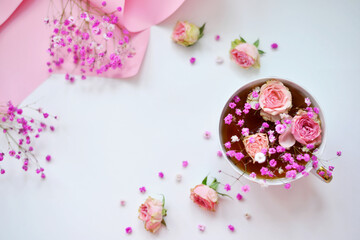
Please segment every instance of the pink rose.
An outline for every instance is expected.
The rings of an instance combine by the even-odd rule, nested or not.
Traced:
[[[200,184],[191,189],[191,193],[190,197],[192,201],[201,207],[211,211],[215,211],[215,209],[218,199],[218,195],[216,191],[208,186],[203,184]]]
[[[240,66],[244,68],[249,68],[253,66],[257,63],[258,66],[259,54],[258,50],[254,45],[247,43],[240,43],[234,48],[230,51],[231,59]]]
[[[292,126],[291,131],[295,139],[300,143],[304,145],[311,144],[315,145],[320,144],[322,139],[321,135],[322,129],[321,131],[320,123],[317,119],[317,114],[314,114],[312,118],[308,115],[306,111],[300,110],[297,114],[292,120]]]
[[[193,24],[186,21],[178,21],[174,29],[172,34],[172,38],[175,42],[179,44],[187,47],[192,45],[196,43],[203,35],[203,31],[205,26],[205,24],[200,28]]]
[[[164,207],[163,203],[159,200],[149,197],[148,197],[145,202],[139,208],[139,219],[145,222],[145,229],[153,233],[154,233],[159,230],[160,227],[163,220],[163,216],[166,216],[166,210],[162,207]]]
[[[292,97],[291,93],[287,87],[281,82],[277,80],[269,80],[261,87],[259,97],[259,102],[261,110],[260,115],[266,120],[275,121],[280,119],[279,115],[283,113],[287,113],[291,109],[292,105]]]
[[[257,134],[250,135],[244,138],[243,142],[246,151],[253,160],[255,159],[255,155],[258,153],[262,152],[263,149],[266,149],[266,151],[269,147],[269,143],[268,138],[266,133],[255,133]]]

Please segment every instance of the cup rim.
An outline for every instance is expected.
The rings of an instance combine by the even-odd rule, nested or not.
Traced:
[[[326,143],[326,127],[324,115],[319,103],[316,99],[308,90],[296,83],[288,79],[277,77],[266,77],[262,78],[259,78],[246,83],[236,90],[227,101],[222,109],[220,116],[218,129],[219,139],[220,148],[223,154],[227,161],[232,167],[234,170],[247,179],[251,181],[259,184],[276,185],[280,185],[292,182],[299,179],[305,175],[298,173],[294,179],[285,178],[271,179],[266,179],[252,178],[249,173],[243,171],[239,168],[230,160],[226,154],[226,150],[224,146],[224,142],[222,140],[221,128],[223,124],[224,114],[229,104],[235,96],[243,90],[251,85],[262,84],[269,80],[273,79],[278,80],[282,82],[286,85],[292,86],[298,89],[307,96],[315,107],[319,108],[319,117],[321,122],[322,136],[322,141],[319,146],[317,152],[313,154],[317,156],[322,154],[324,150]],[[313,161],[309,161],[305,166],[304,171],[308,173],[313,169],[312,162]]]

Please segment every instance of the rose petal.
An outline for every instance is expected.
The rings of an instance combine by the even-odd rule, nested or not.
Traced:
[[[296,141],[292,133],[291,132],[291,127],[287,127],[284,133],[279,136],[279,144],[283,147],[287,149],[288,149],[294,145]]]

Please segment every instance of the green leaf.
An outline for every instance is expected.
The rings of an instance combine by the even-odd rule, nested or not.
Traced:
[[[252,44],[258,48],[259,44],[259,39],[258,39]]]
[[[218,194],[225,197],[229,197],[230,199],[234,199],[232,197],[228,195],[223,193],[217,192]]]
[[[219,183],[215,177],[214,180],[209,187],[215,190],[216,191],[220,183],[220,181]]]
[[[240,36],[239,35],[240,39],[240,42],[245,43],[246,43],[246,40],[244,39]]]
[[[167,227],[166,223],[164,219],[162,219],[161,223],[166,227]]]
[[[167,209],[163,208],[162,211],[162,216],[165,216],[163,217],[167,216]]]
[[[235,40],[231,42],[231,49],[233,49],[238,45],[243,42],[240,41],[242,40],[236,39]]]
[[[165,197],[166,196],[162,195],[163,197],[162,201],[163,205],[162,205],[164,208],[165,204]]]
[[[265,54],[265,52],[259,49],[258,50],[259,54],[262,54],[260,55]]]
[[[209,176],[206,176],[202,182],[203,185],[207,185],[207,177]]]
[[[198,40],[204,36],[204,31],[206,24],[205,22],[199,29],[200,33]]]

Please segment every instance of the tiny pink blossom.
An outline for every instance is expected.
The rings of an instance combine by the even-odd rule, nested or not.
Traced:
[[[199,231],[204,232],[206,227],[204,226],[206,225],[203,225],[199,224],[198,227]]]
[[[223,155],[223,153],[219,150],[218,152],[217,150],[217,155],[218,157],[222,157]]]
[[[215,38],[216,41],[219,41],[220,39],[220,35],[216,35]]]
[[[231,186],[229,184],[225,184],[224,188],[226,191],[230,191],[231,190]]]
[[[231,147],[231,143],[229,142],[227,142],[223,145],[228,149],[232,148]]]
[[[228,225],[228,229],[232,232],[234,232],[235,229],[233,225],[229,224],[231,225]]]
[[[272,45],[271,43],[271,48],[273,49],[277,49],[278,48],[278,44],[277,43],[273,43]]]
[[[141,193],[145,193],[146,192],[146,188],[143,186],[139,188],[139,190]]]
[[[269,127],[269,124],[267,122],[263,122],[262,125],[262,127],[267,128]]]
[[[291,184],[290,183],[286,183],[284,186],[285,189],[290,189],[291,188]]]
[[[242,111],[240,109],[236,109],[235,111],[236,115],[241,116]]]
[[[182,164],[182,165],[185,169],[188,165],[188,161],[183,161]]]
[[[337,156],[341,156],[342,154],[342,152],[341,151],[337,151]]]
[[[253,172],[251,174],[250,172],[250,177],[255,178],[256,178],[256,174],[257,173]]]
[[[160,178],[164,178],[164,173],[163,172],[159,172],[158,175]]]
[[[242,127],[244,123],[244,120],[242,119],[238,121],[237,125],[240,127]]]
[[[190,61],[191,64],[194,64],[196,60],[196,58],[192,57],[191,57],[189,61]]]
[[[204,134],[204,138],[206,139],[210,139],[211,135],[211,132],[209,131],[205,131]]]
[[[329,171],[333,171],[334,170],[334,166],[329,166]]]
[[[239,192],[236,196],[236,197],[239,201],[243,199],[243,197]]]
[[[312,105],[311,104],[311,100],[309,98],[305,98],[305,102],[307,105],[308,106]]]
[[[242,185],[242,191],[246,193],[247,192],[249,192],[250,188],[248,185],[244,185],[243,187]]]
[[[125,200],[121,200],[120,203],[121,206],[125,206],[126,205],[126,201]]]
[[[277,164],[276,160],[274,159],[272,159],[272,161],[271,159],[269,163],[271,167],[275,167]]]
[[[236,96],[235,96],[233,99],[235,103],[241,102],[239,101],[241,100],[240,97]]]
[[[127,234],[131,234],[132,232],[132,228],[131,227],[127,227],[125,230]]]
[[[229,105],[230,108],[233,109],[237,106],[236,105],[234,102],[230,102]]]

